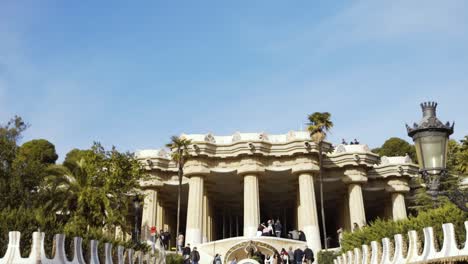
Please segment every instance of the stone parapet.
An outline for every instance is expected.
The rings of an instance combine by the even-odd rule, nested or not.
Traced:
[[[371,251],[368,246],[363,244],[361,248],[356,248],[343,254],[334,260],[334,264],[385,264],[414,263],[433,263],[437,262],[450,263],[457,261],[468,259],[468,240],[457,243],[454,227],[452,223],[442,224],[443,236],[442,246],[440,250],[436,250],[434,232],[432,227],[427,227],[423,229],[424,239],[422,242],[419,241],[417,232],[413,230],[408,232],[407,242],[409,246],[405,247],[404,239],[402,234],[396,234],[394,237],[394,247],[392,246],[389,238],[383,238],[381,243],[374,241],[371,242]],[[456,230],[463,233],[468,234],[468,221],[465,221],[465,230]]]
[[[65,235],[61,234],[55,235],[55,255],[51,260],[46,256],[44,246],[45,233],[39,232],[33,232],[31,251],[30,256],[25,258],[21,257],[20,246],[20,239],[21,233],[17,231],[13,231],[9,233],[8,247],[4,256],[0,257],[0,264],[34,264],[38,263],[59,264],[84,264],[88,263],[93,264],[98,264],[100,259],[106,260],[104,263],[113,263],[112,243],[105,243],[104,248],[104,256],[100,258],[98,254],[98,241],[94,240],[90,240],[89,257],[89,262],[86,262],[83,255],[82,242],[82,238],[76,236],[73,240],[73,257],[71,261],[68,260],[65,250]],[[118,245],[116,255],[116,263],[120,264],[127,263],[161,263],[164,253],[159,255],[157,259],[153,256],[149,254],[144,254],[140,251],[135,252],[131,249],[127,249]]]

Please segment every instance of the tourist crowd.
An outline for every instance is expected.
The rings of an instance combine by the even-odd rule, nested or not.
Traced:
[[[305,245],[305,249],[297,248],[294,252],[292,247],[289,247],[289,252],[282,248],[281,252],[276,252],[272,255],[264,255],[259,251],[255,252],[253,256],[248,257],[253,257],[260,261],[260,263],[267,264],[304,264],[302,263],[311,264],[314,262],[314,254],[312,250]],[[200,260],[200,255],[196,247],[190,248],[190,244],[187,244],[184,248],[183,246],[181,253],[183,257],[184,264],[198,264]],[[215,254],[211,264],[223,264],[222,259],[220,254]],[[237,257],[231,260],[230,264],[237,264]]]
[[[274,236],[279,238],[284,237],[291,239],[303,241],[306,241],[306,237],[304,233],[300,230],[296,230],[296,229],[290,231],[284,236],[282,231],[283,227],[279,219],[275,221],[271,219],[266,222],[267,223],[266,225],[264,221],[258,226],[257,231],[257,237],[262,236]]]

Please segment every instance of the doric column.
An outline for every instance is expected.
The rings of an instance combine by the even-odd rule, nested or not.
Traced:
[[[406,219],[407,215],[405,201],[404,194],[410,190],[406,179],[392,179],[387,181],[387,186],[385,189],[386,191],[391,193],[392,208],[392,212],[393,220],[399,220]]]
[[[316,198],[315,197],[314,181],[312,173],[308,172],[302,172],[298,174],[299,192],[300,214],[298,215],[299,221],[299,230],[302,230],[305,234],[308,246],[315,252],[321,251],[321,243],[320,232],[317,214]]]
[[[208,199],[208,242],[213,241],[213,215],[211,201],[212,200]]]
[[[355,222],[360,227],[364,226],[366,223],[365,209],[362,191],[362,184],[367,182],[366,174],[364,169],[360,168],[345,169],[345,178],[342,180],[349,185],[347,185],[348,191],[348,199],[349,217],[351,230],[353,230]]]
[[[156,223],[157,232],[160,232],[164,227],[164,208],[162,204],[162,202],[159,198],[157,205]]]
[[[406,210],[404,194],[399,192],[395,192],[397,193],[392,193],[392,206],[393,220],[400,220],[405,219],[407,218],[407,214]]]
[[[144,196],[144,199],[142,217],[141,236],[143,240],[149,240],[150,238],[150,229],[151,227],[156,225],[157,213],[158,195],[156,190],[152,189],[148,189],[144,191],[145,198]]]
[[[251,173],[244,175],[244,236],[249,237],[254,237],[256,234],[260,219],[260,211],[259,194],[258,175]]]
[[[202,216],[203,220],[202,237],[202,242],[204,243],[208,242],[208,203],[208,199],[207,194],[205,189],[203,196],[203,203]]]
[[[365,210],[362,192],[362,188],[360,183],[352,183],[348,185],[348,202],[351,228],[353,229],[354,227],[354,223],[357,223],[360,228],[366,224]]]
[[[202,241],[203,217],[203,204],[204,184],[204,180],[203,176],[194,175],[189,178],[189,189],[188,202],[187,215],[186,238],[186,242],[192,245],[199,245]]]

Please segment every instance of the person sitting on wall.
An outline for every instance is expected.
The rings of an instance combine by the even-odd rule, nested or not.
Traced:
[[[269,233],[270,231],[268,227],[263,224],[265,223],[262,223],[263,228],[262,232],[262,236],[269,236]]]
[[[263,232],[263,227],[264,229],[263,223],[261,224],[259,224],[257,230],[256,236],[258,237],[262,236]]]
[[[299,233],[299,240],[302,241],[306,241],[306,238],[305,233],[300,230]]]
[[[295,229],[289,232],[289,235],[290,233],[292,239],[297,240],[299,240],[299,232]]]

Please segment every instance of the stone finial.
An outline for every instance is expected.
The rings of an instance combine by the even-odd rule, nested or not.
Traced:
[[[214,144],[216,143],[216,141],[214,137],[211,133],[209,133],[205,136],[204,140],[207,142]]]

